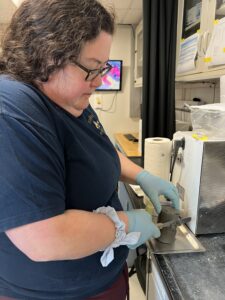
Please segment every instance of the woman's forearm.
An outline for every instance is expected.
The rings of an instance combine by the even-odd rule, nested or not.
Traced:
[[[7,231],[6,233],[9,238],[15,245],[19,249],[32,260],[37,261],[48,261],[59,260],[76,259],[88,256],[105,248],[112,243],[115,238],[115,227],[113,222],[106,215],[78,210],[67,210],[65,213],[48,219],[21,226]],[[122,212],[118,212],[119,217],[126,225],[126,231],[128,223],[127,216]]]
[[[88,256],[105,248],[112,243],[115,238],[115,227],[113,222],[106,215],[71,209],[60,215],[54,217],[18,227],[7,231],[6,233],[9,238],[15,245],[18,248],[31,259],[35,261],[48,261],[59,260],[76,259]],[[118,153],[121,165],[121,180],[130,183],[135,183],[135,178],[143,169],[134,163],[119,152]],[[128,225],[127,216],[122,212],[118,212],[119,218],[126,223],[126,229]]]

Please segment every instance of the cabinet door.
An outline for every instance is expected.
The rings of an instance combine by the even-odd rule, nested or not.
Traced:
[[[166,287],[166,283],[163,281],[159,267],[158,267],[153,254],[151,255],[149,250],[148,249],[147,258],[147,266],[146,271],[147,269],[146,280],[146,294],[147,300],[170,300],[171,298],[170,294]],[[152,269],[150,270],[149,271],[149,267]],[[151,268],[150,266],[150,265],[151,263]]]
[[[208,8],[209,4],[208,0],[179,0],[178,16],[177,53],[177,76],[184,75],[193,74],[202,72],[204,64],[204,52],[202,40],[207,29]]]
[[[140,87],[142,86],[143,60],[143,25],[142,20],[137,27],[135,31],[135,68],[134,72],[135,80],[135,85],[136,87]]]

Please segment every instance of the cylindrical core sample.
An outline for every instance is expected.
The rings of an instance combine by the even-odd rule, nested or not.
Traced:
[[[158,223],[166,223],[166,222],[174,220],[174,221],[178,220],[179,216],[179,211],[174,208],[170,206],[162,206],[162,209],[158,217]],[[157,239],[162,243],[164,243],[169,244],[174,242],[176,234],[177,226],[176,222],[175,222],[170,225],[170,226],[162,228],[161,231],[161,236]]]

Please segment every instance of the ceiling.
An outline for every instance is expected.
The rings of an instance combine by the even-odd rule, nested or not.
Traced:
[[[112,4],[115,8],[117,20],[115,21],[119,24],[138,24],[142,17],[143,12],[142,11],[142,1],[144,0],[102,0],[103,3],[107,3]]]
[[[116,20],[117,24],[138,24],[142,17],[142,0],[101,0],[102,2],[107,4],[107,3],[111,4],[115,7],[116,15]],[[23,1],[21,0],[0,0],[0,23],[8,23],[10,20],[12,15],[16,9],[16,5],[17,6]]]

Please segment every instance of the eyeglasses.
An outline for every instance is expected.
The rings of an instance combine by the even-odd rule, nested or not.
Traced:
[[[108,73],[112,68],[112,66],[108,63],[105,64],[107,65],[98,69],[92,69],[92,70],[85,67],[79,63],[77,62],[74,63],[81,69],[87,73],[87,76],[85,77],[85,81],[91,81],[95,79],[96,77],[100,75],[102,77]]]

